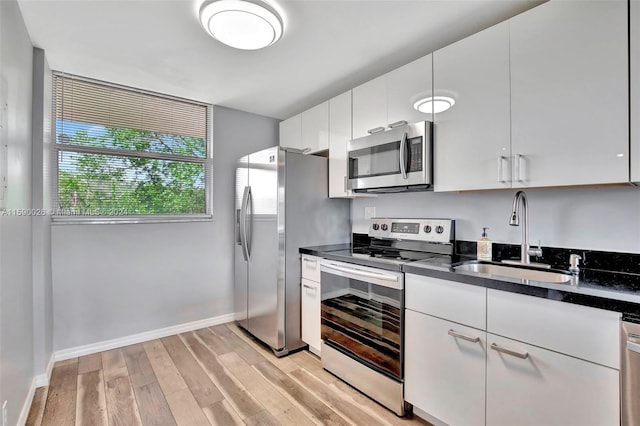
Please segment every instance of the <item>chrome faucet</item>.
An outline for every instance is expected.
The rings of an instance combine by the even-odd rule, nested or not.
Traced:
[[[528,212],[527,199],[526,194],[522,191],[518,191],[514,197],[511,216],[510,217],[509,225],[514,226],[519,226],[519,208],[521,203],[522,205],[523,214],[522,214],[524,223],[522,227],[521,258],[520,263],[525,264],[530,264],[530,255],[541,257],[542,255],[542,250],[538,242],[538,248],[533,249],[529,247],[529,233]]]

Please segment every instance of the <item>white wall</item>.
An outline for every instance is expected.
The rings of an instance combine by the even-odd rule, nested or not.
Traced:
[[[540,239],[543,246],[640,253],[640,188],[625,186],[579,189],[549,189],[525,190],[529,203],[530,240],[533,245]],[[464,193],[418,193],[384,194],[377,198],[357,199],[352,202],[352,223],[354,232],[367,233],[367,222],[364,218],[364,207],[375,206],[377,217],[439,217],[456,219],[456,239],[474,241],[480,238],[483,227],[489,227],[488,235],[494,242],[521,244],[521,228],[509,226],[508,222],[515,190]]]
[[[32,134],[33,138],[32,151],[32,208],[46,211],[50,210],[51,203],[50,190],[51,183],[49,171],[51,148],[52,76],[45,57],[45,53],[42,49],[33,48],[33,97]],[[47,365],[50,360],[53,350],[53,332],[51,266],[51,222],[49,216],[33,216],[32,221],[33,281],[34,354],[34,370],[36,375],[45,374]]]
[[[32,234],[30,217],[0,216],[0,403],[8,400],[8,424],[16,424],[33,379],[33,302],[32,279]],[[0,4],[0,78],[6,83],[8,108],[7,124],[8,162],[8,190],[7,209],[23,209],[31,207],[31,166],[32,62],[33,54],[31,42],[17,4],[15,0],[2,0]]]
[[[213,116],[213,153],[214,163],[213,182],[213,221],[205,222],[162,224],[80,225],[56,224],[52,225],[52,251],[54,314],[54,350],[66,349],[184,323],[233,313],[234,170],[236,160],[243,155],[277,144],[278,120],[215,106]]]

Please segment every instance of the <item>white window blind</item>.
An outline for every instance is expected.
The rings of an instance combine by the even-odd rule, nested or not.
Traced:
[[[204,104],[85,79],[60,73],[54,73],[53,109],[55,128],[55,155],[53,203],[55,217],[100,217],[115,218],[175,216],[181,217],[210,215],[211,171],[210,139],[211,107]]]

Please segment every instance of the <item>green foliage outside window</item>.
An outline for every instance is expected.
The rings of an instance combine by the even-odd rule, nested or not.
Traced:
[[[154,132],[130,129],[96,126],[79,123],[59,122],[58,129],[72,129],[73,133],[69,135],[61,131],[58,135],[58,206],[64,214],[95,215],[199,214],[206,214],[206,199],[205,195],[206,167],[203,161],[197,162],[158,158],[144,158],[133,155],[128,157],[125,151],[154,154],[166,154],[182,156],[186,159],[207,159],[206,141],[201,138],[171,135]],[[66,145],[113,150],[115,155],[65,150]]]

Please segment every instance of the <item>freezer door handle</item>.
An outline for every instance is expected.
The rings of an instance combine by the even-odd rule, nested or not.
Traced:
[[[241,242],[243,256],[245,261],[249,261],[249,254],[247,249],[246,238],[246,216],[249,199],[250,187],[245,185],[242,201],[240,213],[240,223],[239,230],[240,244]]]
[[[245,231],[245,243],[247,255],[247,258],[250,259],[252,250],[252,242],[253,220],[253,199],[252,195],[251,186],[249,186],[248,193],[248,197],[247,208],[245,214],[245,227],[248,220],[248,231],[249,232]],[[249,214],[252,217],[248,218]]]
[[[241,222],[241,209],[236,209],[236,225],[235,229],[236,245],[238,245],[242,246]]]
[[[640,344],[627,340],[626,344],[627,350],[638,353],[640,353]]]

